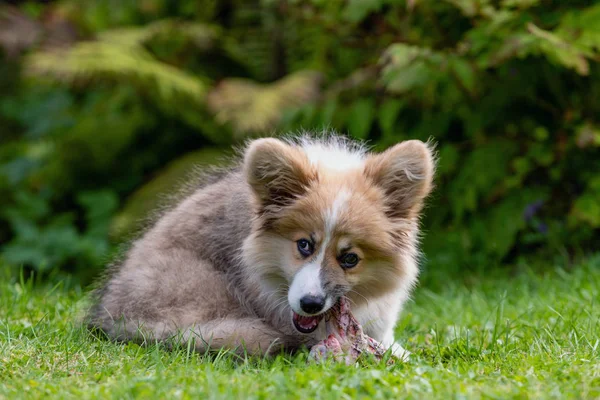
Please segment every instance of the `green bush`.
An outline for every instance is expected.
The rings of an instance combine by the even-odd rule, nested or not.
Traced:
[[[226,149],[250,136],[303,129],[334,129],[382,149],[407,137],[436,141],[440,158],[437,187],[424,221],[424,246],[429,268],[461,269],[488,268],[535,254],[570,257],[591,248],[600,236],[600,6],[593,1],[509,0],[395,0],[185,1],[147,0],[140,2],[63,0],[47,4],[27,3],[19,9],[4,7],[0,13],[0,45],[5,51],[0,66],[0,220],[8,222],[0,227],[1,257],[10,265],[24,265],[39,271],[55,268],[90,275],[102,265],[113,246],[139,227],[138,220],[156,204],[146,196],[172,191],[176,181],[184,179],[187,162],[214,163],[214,152],[187,154],[205,148]],[[29,32],[19,41],[3,40],[8,32]]]

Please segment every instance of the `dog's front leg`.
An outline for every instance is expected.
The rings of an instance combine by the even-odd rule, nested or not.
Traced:
[[[279,332],[259,319],[250,317],[237,319],[229,318],[209,321],[197,324],[183,331],[181,337],[181,344],[192,342],[197,351],[202,353],[224,349],[231,350],[239,354],[260,355],[273,355],[297,345],[295,340]]]

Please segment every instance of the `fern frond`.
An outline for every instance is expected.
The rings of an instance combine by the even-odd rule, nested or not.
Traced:
[[[69,49],[37,52],[29,56],[25,61],[26,73],[35,76],[42,76],[71,84],[101,79],[113,81],[120,81],[132,83],[142,90],[154,93],[155,100],[160,107],[175,108],[177,103],[195,104],[200,105],[204,103],[208,83],[204,80],[157,60],[141,46],[122,45],[117,43],[97,41],[79,42]]]
[[[297,107],[314,100],[320,95],[320,74],[309,71],[301,71],[270,84],[261,84],[245,79],[227,79],[220,83],[208,96],[207,101],[209,108],[215,115],[218,122],[232,124],[234,131],[242,134],[256,132],[267,132],[275,127],[286,109]]]
[[[112,29],[98,34],[97,39],[100,41],[118,44],[122,46],[129,46],[129,47],[142,45],[159,36],[166,35],[176,35],[184,38],[200,49],[207,49],[212,46],[219,35],[218,27],[209,25],[171,19],[166,19],[154,22],[144,26],[127,27]]]

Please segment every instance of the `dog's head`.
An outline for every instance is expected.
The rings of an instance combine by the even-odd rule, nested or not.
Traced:
[[[417,251],[418,219],[425,198],[431,190],[435,163],[431,148],[421,141],[405,141],[380,154],[369,154],[360,147],[341,140],[287,142],[270,138],[253,141],[246,150],[243,169],[256,199],[256,215],[252,234],[245,244],[244,251],[258,273],[274,287],[287,291],[287,300],[293,312],[294,325],[299,332],[308,333],[316,329],[323,314],[342,296],[346,295],[356,303],[405,287],[406,292],[416,279],[417,271],[413,261]]]

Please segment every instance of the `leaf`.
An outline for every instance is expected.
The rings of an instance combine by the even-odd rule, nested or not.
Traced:
[[[526,227],[526,222],[523,216],[523,211],[527,205],[534,201],[546,199],[545,193],[521,188],[511,195],[504,198],[500,203],[490,207],[486,217],[483,219],[485,236],[483,242],[487,249],[487,254],[493,254],[499,259],[503,258],[514,245],[518,233]]]
[[[567,12],[562,18],[559,26],[555,31],[557,35],[571,43],[586,51],[587,56],[592,57],[596,56],[595,59],[598,60],[597,56],[600,51],[600,24],[597,22],[600,21],[600,4],[596,4],[585,9],[581,10]]]
[[[20,190],[14,194],[15,205],[4,209],[0,211],[0,215],[6,218],[14,224],[19,220],[37,221],[47,217],[51,210],[47,200],[42,196],[37,196],[28,192]]]
[[[369,133],[373,121],[375,108],[374,100],[371,98],[361,98],[352,105],[348,121],[348,129],[352,137],[359,139],[366,139]]]
[[[358,22],[362,20],[371,13],[379,11],[383,5],[383,0],[349,0],[347,5],[344,10],[342,15],[343,19],[354,23]]]
[[[436,75],[431,67],[435,67],[439,72],[439,65],[445,60],[442,54],[433,52],[427,48],[423,48],[402,44],[394,44],[386,50],[380,61],[383,65],[382,74],[382,79],[385,86],[389,92],[399,94],[404,93],[416,88],[422,87],[435,82]]]
[[[471,64],[465,59],[456,57],[449,58],[449,66],[452,72],[453,71],[455,76],[458,81],[459,85],[471,95],[474,95],[476,90],[477,78],[475,70]]]
[[[514,142],[498,139],[479,146],[469,153],[462,162],[460,170],[455,177],[449,190],[449,195],[452,209],[456,220],[461,220],[467,211],[475,211],[479,201],[486,195],[492,192],[494,188],[499,187],[507,175],[511,160],[518,150],[518,145]]]
[[[586,194],[579,197],[574,203],[569,216],[572,223],[576,221],[584,222],[595,228],[600,227],[600,203],[598,200],[600,193],[593,194],[595,195]]]
[[[385,134],[389,134],[393,133],[397,117],[401,109],[405,106],[405,102],[394,98],[386,98],[379,108],[378,115],[378,121],[380,126],[382,130]]]
[[[510,35],[503,39],[502,43],[498,48],[494,48],[490,53],[479,58],[478,64],[481,68],[496,67],[506,62],[515,58],[523,58],[530,54],[536,43],[536,39],[530,35],[525,33],[518,33]]]
[[[460,158],[460,155],[455,145],[448,144],[443,146],[442,146],[439,152],[439,159],[438,166],[436,171],[440,176],[444,176],[449,174],[455,171]]]
[[[337,99],[328,99],[323,105],[320,115],[320,124],[325,127],[329,127],[333,125],[334,114],[338,108]]]
[[[421,61],[417,61],[411,65],[399,70],[394,71],[387,76],[389,79],[386,86],[388,92],[396,94],[402,94],[417,88],[424,86],[431,81],[432,75],[429,70],[429,69],[425,63]]]
[[[582,222],[594,228],[599,228],[600,226],[600,200],[600,176],[597,175],[589,181],[586,189],[583,194],[576,199],[569,213],[569,224],[576,227],[578,222]]]
[[[423,54],[424,50],[416,46],[413,46],[401,43],[397,43],[390,46],[384,53],[382,57],[382,63],[385,64],[384,72],[385,74],[385,69],[398,69],[410,65],[412,62]]]
[[[36,271],[44,271],[52,269],[78,254],[80,241],[78,233],[73,223],[73,219],[71,214],[62,214],[53,217],[52,221],[46,226],[36,229],[34,235],[17,235],[8,243],[2,247],[2,252],[4,260],[9,264],[19,266],[25,265],[33,267]]]
[[[117,209],[119,202],[118,197],[114,191],[106,190],[91,191],[81,192],[77,197],[78,203],[85,209],[86,223],[86,235],[101,239],[107,237],[109,222],[113,214]]]
[[[579,75],[588,75],[590,67],[584,53],[572,45],[553,33],[539,28],[534,23],[528,23],[527,28],[531,34],[540,39],[539,44],[539,49],[549,58],[568,68],[574,69]]]

